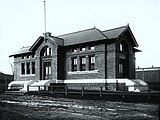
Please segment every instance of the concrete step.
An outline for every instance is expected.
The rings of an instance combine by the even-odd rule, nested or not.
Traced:
[[[5,95],[14,95],[23,96],[25,93],[21,91],[4,91],[6,92],[2,94]]]

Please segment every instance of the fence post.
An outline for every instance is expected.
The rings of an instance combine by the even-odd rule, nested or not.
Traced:
[[[53,86],[51,86],[51,94],[53,94]]]
[[[148,84],[148,98],[150,101],[150,86]]]
[[[29,86],[27,86],[27,92],[29,92]]]
[[[102,95],[102,85],[100,88],[100,98]]]
[[[84,94],[84,86],[82,86],[82,97]]]
[[[38,94],[40,94],[40,86],[38,86]]]
[[[108,84],[106,79],[105,86],[105,90],[108,90]]]
[[[116,81],[116,91],[120,90],[119,89],[119,84],[117,79]]]
[[[68,95],[68,86],[66,84],[65,89],[65,95]]]
[[[124,98],[125,92],[125,83],[123,83],[123,93],[122,97]]]

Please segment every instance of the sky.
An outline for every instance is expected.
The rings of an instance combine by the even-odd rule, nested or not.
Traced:
[[[160,31],[160,0],[46,0],[46,26],[47,32],[51,32],[53,36],[55,36],[87,29],[95,27],[101,30],[105,30],[122,26],[129,24],[130,27],[139,45],[138,49],[142,50],[142,52],[136,53],[136,67],[151,67],[152,65],[156,67],[160,67],[160,37],[159,39]],[[0,71],[7,74],[12,74],[11,64],[13,64],[13,58],[9,58],[9,54],[10,55],[18,50],[24,46],[31,46],[44,32],[44,0],[0,0]]]

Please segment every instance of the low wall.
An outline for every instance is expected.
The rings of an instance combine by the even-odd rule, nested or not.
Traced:
[[[123,91],[125,86],[125,91],[128,91],[128,87],[124,85],[126,84],[122,83],[106,83],[108,84],[104,83],[65,83],[65,86],[66,84],[68,90],[82,90],[82,89],[90,91],[100,91],[100,90],[104,91],[108,90],[106,91]],[[57,83],[57,87],[58,89],[58,85]],[[56,85],[53,86],[56,87]]]

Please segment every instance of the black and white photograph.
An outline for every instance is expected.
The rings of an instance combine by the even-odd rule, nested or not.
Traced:
[[[0,0],[0,91],[0,120],[91,120],[160,120],[160,46],[160,29],[160,0]]]

